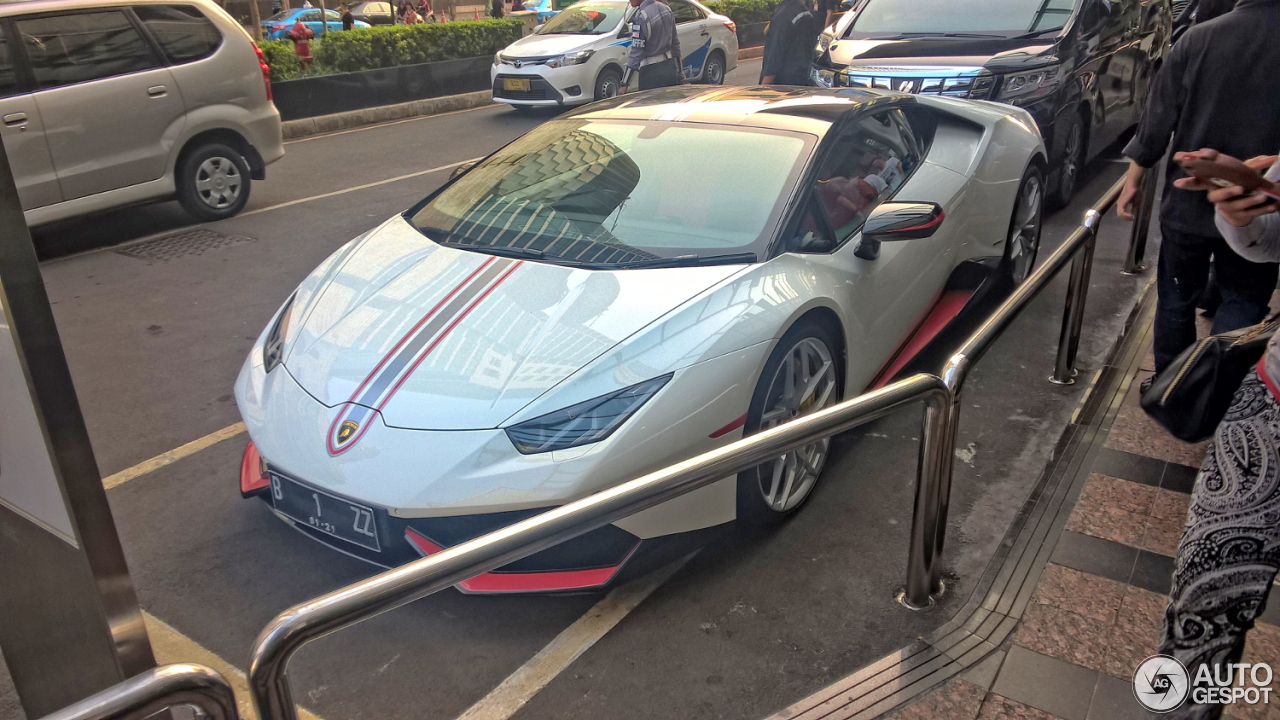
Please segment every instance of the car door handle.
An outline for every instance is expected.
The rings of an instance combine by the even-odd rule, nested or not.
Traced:
[[[18,112],[4,115],[2,119],[5,126],[14,127],[19,127],[20,131],[25,131],[27,126],[28,116],[24,113]]]
[[[709,31],[705,30],[704,30],[699,34],[703,37],[705,37],[709,36]]]
[[[167,93],[167,88],[163,85],[158,85],[147,88],[147,94],[151,97],[156,98],[165,96]]]

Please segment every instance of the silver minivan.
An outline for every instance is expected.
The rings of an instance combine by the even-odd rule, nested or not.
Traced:
[[[123,205],[175,197],[191,215],[210,222],[237,214],[248,200],[251,181],[264,179],[266,166],[284,155],[279,114],[272,102],[268,68],[260,50],[242,28],[211,0],[41,0],[0,5],[0,131],[28,224],[37,225]]]

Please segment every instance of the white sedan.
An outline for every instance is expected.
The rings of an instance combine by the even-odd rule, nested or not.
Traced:
[[[533,33],[513,43],[495,55],[491,72],[493,100],[522,108],[575,105],[616,96],[631,44],[629,20],[632,8],[626,0],[582,0],[561,11]],[[682,69],[687,81],[718,85],[737,64],[737,40],[735,23],[727,17],[713,12],[693,0],[667,0],[676,21],[682,59]]]
[[[1007,287],[1028,277],[1039,243],[1045,150],[1032,120],[1017,107],[872,90],[758,87],[702,89],[684,86],[622,96],[549,121],[454,178],[423,201],[338,249],[291,294],[256,342],[236,383],[236,398],[250,435],[240,479],[242,495],[263,498],[280,518],[321,543],[380,565],[391,566],[434,552],[821,408],[890,380],[985,288]],[[466,593],[592,589],[610,582],[646,540],[739,520],[767,524],[789,517],[809,498],[828,456],[825,440],[462,584]]]

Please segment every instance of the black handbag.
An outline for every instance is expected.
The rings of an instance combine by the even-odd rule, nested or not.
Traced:
[[[1268,343],[1280,325],[1280,313],[1259,324],[1226,333],[1205,337],[1180,354],[1154,381],[1142,395],[1140,403],[1144,411],[1177,438],[1189,442],[1198,442],[1210,437],[1230,406],[1233,397],[1248,372],[1263,357]]]

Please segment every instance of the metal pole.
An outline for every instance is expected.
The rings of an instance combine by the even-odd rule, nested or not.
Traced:
[[[237,702],[231,686],[221,674],[205,666],[193,664],[172,664],[154,668],[44,717],[43,720],[131,720],[150,717],[165,709],[181,705],[193,705],[200,709],[205,717],[215,720],[239,720]]]
[[[947,436],[953,404],[947,393],[930,395],[925,404],[918,461],[916,489],[911,530],[906,587],[900,602],[909,609],[918,610],[929,607],[941,589],[934,581],[937,570],[937,542],[940,487],[948,474],[948,459],[952,454],[953,443],[948,443]]]
[[[327,35],[328,31],[328,21],[327,12],[324,0],[319,0],[319,6],[321,19],[322,35]]]
[[[1054,384],[1069,385],[1074,383],[1075,364],[1083,322],[1084,310],[1090,278],[1093,253],[1099,224],[1102,216],[1096,209],[1089,209],[1083,226],[1087,234],[1083,247],[1073,260],[1064,308],[1054,372],[1050,379]]]
[[[1153,210],[1155,205],[1155,193],[1158,182],[1158,171],[1154,168],[1145,174],[1141,196],[1131,231],[1130,243],[1123,273],[1128,276],[1142,273],[1146,269],[1143,264]]]

